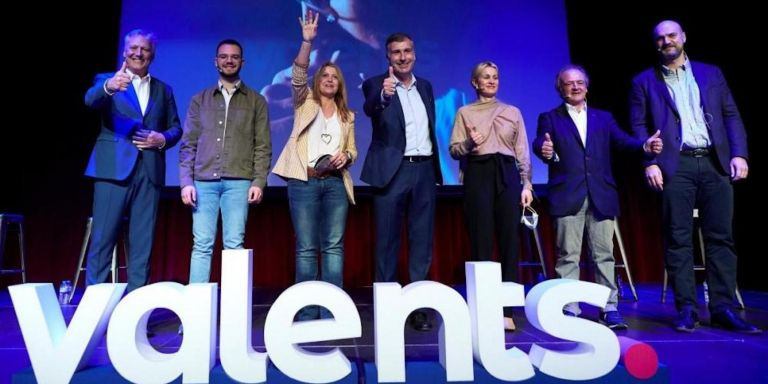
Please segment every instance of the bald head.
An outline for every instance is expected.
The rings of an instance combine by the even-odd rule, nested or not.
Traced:
[[[654,29],[654,37],[657,37],[661,31],[670,31],[674,30],[681,34],[683,33],[681,25],[677,22],[673,20],[664,20],[657,24]]]
[[[665,20],[656,25],[653,31],[653,35],[656,48],[660,55],[663,63],[666,65],[682,64],[685,60],[684,55],[684,46],[686,39],[685,33],[678,22],[671,20]]]

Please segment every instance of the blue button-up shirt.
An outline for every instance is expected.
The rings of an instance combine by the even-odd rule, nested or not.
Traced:
[[[404,156],[427,156],[432,155],[432,145],[429,134],[429,122],[428,117],[424,103],[417,89],[415,76],[411,75],[412,79],[410,86],[406,88],[405,84],[400,81],[397,82],[396,89],[402,108],[405,120],[405,126],[406,146]]]
[[[702,108],[699,89],[692,72],[690,62],[686,59],[684,65],[676,69],[671,69],[662,65],[662,73],[667,87],[679,113],[682,138],[681,148],[705,148],[709,147],[711,142],[708,133],[706,116]]]

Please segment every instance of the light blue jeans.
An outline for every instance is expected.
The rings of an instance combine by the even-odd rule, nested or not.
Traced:
[[[251,184],[251,180],[231,179],[224,179],[215,181],[194,181],[197,194],[197,206],[193,211],[193,246],[190,267],[190,283],[202,283],[209,282],[210,278],[211,260],[214,243],[217,232],[217,224],[220,210],[222,215],[223,245],[224,249],[243,249],[245,228],[248,212],[248,191]]]
[[[293,179],[289,179],[287,190],[292,221],[296,237],[296,282],[320,280],[342,287],[343,281],[343,265],[344,255],[343,244],[349,203],[342,178],[332,176],[324,179],[309,178],[307,182]],[[310,306],[302,309],[297,316],[298,320],[303,320],[332,317],[327,309],[316,306]],[[321,269],[318,274],[318,250],[320,257]]]

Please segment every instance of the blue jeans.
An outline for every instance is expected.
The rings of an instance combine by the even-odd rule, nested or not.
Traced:
[[[342,287],[343,283],[343,262],[344,258],[343,243],[349,203],[342,178],[332,176],[324,179],[310,178],[306,181],[292,179],[288,180],[287,190],[292,221],[296,237],[296,282],[320,280]],[[332,317],[327,309],[316,306],[302,308],[297,319],[302,320]],[[321,258],[321,270],[318,274],[318,250]]]
[[[193,211],[193,246],[190,267],[190,283],[204,283],[210,280],[211,259],[216,234],[219,211],[221,209],[223,236],[223,249],[243,249],[246,221],[248,213],[248,191],[251,184],[251,180],[231,179],[223,179],[215,181],[194,181],[197,194],[197,206]]]

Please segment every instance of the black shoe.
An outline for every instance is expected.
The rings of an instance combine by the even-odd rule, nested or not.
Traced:
[[[748,323],[734,313],[729,309],[725,309],[711,314],[710,319],[710,324],[713,326],[736,332],[751,334],[758,334],[763,333],[761,329],[753,325]]]
[[[608,311],[600,313],[600,322],[607,326],[609,329],[616,330],[624,330],[628,329],[628,325],[618,311]]]
[[[676,331],[685,332],[692,333],[699,324],[699,320],[697,311],[693,308],[689,307],[685,307],[679,311],[678,316],[674,323],[674,327]]]
[[[410,316],[410,323],[412,328],[418,331],[422,331],[423,332],[432,330],[432,325],[429,321],[426,313],[421,311],[414,311]]]

